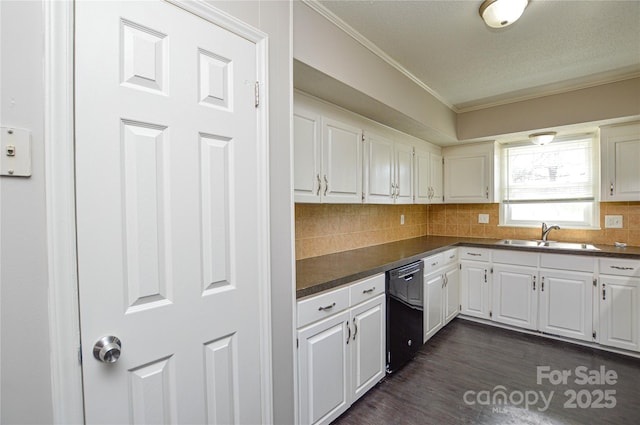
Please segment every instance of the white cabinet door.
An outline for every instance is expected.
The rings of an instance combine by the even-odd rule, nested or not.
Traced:
[[[481,144],[461,146],[443,149],[444,163],[444,199],[446,203],[485,203],[494,202],[494,184],[495,156],[496,148],[494,143]]]
[[[444,272],[445,286],[443,308],[444,306],[444,324],[448,323],[460,313],[460,271],[459,267],[456,263]]]
[[[592,274],[576,272],[566,272],[555,270],[545,270],[540,270],[539,323],[538,329],[543,332],[588,341],[592,341],[593,279]]]
[[[394,169],[394,142],[371,133],[366,134],[365,155],[365,173],[364,177],[365,183],[365,202],[386,204],[393,203],[394,187],[395,182]]]
[[[494,271],[492,279],[492,320],[511,325],[533,330],[537,329],[538,294],[537,273],[537,268],[511,265],[494,265]]]
[[[423,342],[425,342],[429,339],[442,328],[444,324],[443,301],[444,278],[442,272],[437,272],[424,277],[424,305],[423,328],[424,335]]]
[[[362,203],[362,131],[357,128],[335,120],[323,118],[323,166],[324,170],[322,178],[324,186],[322,190],[323,202],[330,203]]]
[[[640,201],[640,169],[638,165],[640,161],[640,123],[607,127],[603,127],[601,131],[602,195],[602,201]]]
[[[489,319],[489,276],[488,278],[489,267],[489,263],[469,262],[461,262],[461,273],[460,278],[462,314],[482,318]]]
[[[429,168],[429,176],[431,191],[430,203],[435,204],[444,203],[443,168],[443,156],[432,153],[431,152],[429,160],[430,165]]]
[[[351,328],[352,336],[350,344],[351,356],[351,388],[352,402],[354,402],[380,381],[385,376],[385,349],[386,339],[385,328],[386,311],[385,294],[377,297],[352,308],[351,313]]]
[[[413,147],[399,143],[396,143],[394,148],[395,152],[395,159],[394,163],[395,167],[395,188],[396,190],[395,203],[402,204],[408,204],[413,203]]]
[[[606,345],[629,350],[640,351],[640,324],[638,311],[640,303],[640,279],[629,277],[600,275],[600,291],[599,295],[600,313],[600,344]]]
[[[349,345],[347,344],[349,316],[349,312],[345,311],[304,328],[298,330],[298,339],[299,343],[298,358],[299,400],[300,424],[328,424],[348,408],[350,404]]]
[[[294,147],[294,196],[295,202],[307,202],[316,203],[320,202],[322,186],[321,153],[322,152],[321,145],[322,140],[321,121],[320,115],[309,110],[296,106],[293,117],[294,137],[293,143]]]
[[[442,156],[440,155],[416,148],[414,159],[414,203],[421,204],[434,204],[443,202],[443,169]]]

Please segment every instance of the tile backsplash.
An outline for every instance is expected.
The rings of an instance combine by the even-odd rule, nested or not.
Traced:
[[[493,238],[498,239],[536,239],[540,237],[540,228],[505,227],[498,226],[499,214],[499,204],[396,205],[351,204],[347,205],[329,204],[295,204],[295,217],[296,260],[426,235]],[[600,203],[601,230],[579,230],[563,229],[552,233],[550,239],[571,242],[583,242],[612,245],[617,241],[640,247],[640,202]],[[623,229],[604,229],[604,215],[623,215]],[[489,224],[478,224],[478,214],[489,214]],[[404,214],[404,225],[400,224],[400,216]]]
[[[427,231],[427,209],[425,205],[382,205],[360,204],[299,204],[295,204],[295,227],[296,259],[300,259],[312,257],[426,235]],[[404,215],[404,225],[400,224],[401,215]]]

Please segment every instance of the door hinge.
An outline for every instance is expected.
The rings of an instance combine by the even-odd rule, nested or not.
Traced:
[[[362,195],[361,199],[362,197],[362,202],[366,201],[365,200],[365,195],[363,191]]]
[[[493,267],[490,268],[490,273],[493,274],[494,272]]]
[[[258,108],[260,104],[260,99],[259,82],[257,81],[256,80],[254,88],[255,90],[255,107]]]
[[[596,331],[593,331],[592,335],[593,339],[596,339],[597,333],[596,335]]]
[[[299,340],[300,339],[296,338],[296,348],[299,348]]]
[[[597,278],[594,277],[593,280],[593,285],[594,287],[597,286]]]
[[[489,312],[489,317],[492,318],[492,311]]]
[[[365,136],[364,131],[361,135],[361,138],[362,142],[365,142]]]
[[[442,163],[444,166],[445,162],[445,160],[443,157],[442,159]]]
[[[459,269],[461,270],[462,269],[462,265],[460,263],[459,265]]]
[[[78,349],[78,361],[81,366],[82,364],[82,346],[80,345]]]

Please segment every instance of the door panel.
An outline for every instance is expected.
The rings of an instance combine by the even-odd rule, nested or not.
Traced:
[[[395,146],[395,180],[397,187],[397,196],[396,203],[413,203],[413,150],[412,146],[397,143]]]
[[[424,277],[424,293],[425,297],[424,308],[424,330],[423,342],[425,342],[441,329],[444,324],[443,321],[443,276],[440,272],[435,274]]]
[[[537,270],[521,266],[495,265],[493,277],[493,302],[492,304],[493,320],[515,326],[531,329],[537,329],[537,325],[536,321],[538,308],[538,303]]]
[[[321,127],[320,116],[317,114],[297,106],[293,117],[294,137],[294,194],[296,202],[314,202],[319,203],[322,183],[321,168]]]
[[[592,274],[573,272],[547,271],[541,270],[539,322],[539,330],[549,333],[588,341],[592,341],[592,311],[593,307]]]
[[[489,286],[487,280],[488,266],[484,264],[478,265],[471,263],[461,263],[461,295],[462,313],[467,315],[489,319]]]
[[[263,195],[259,183],[264,165],[260,156],[254,89],[257,73],[256,44],[166,2],[77,2],[76,7],[76,147],[78,259],[86,420],[90,423],[262,423],[261,388],[260,295],[266,282],[255,265],[265,261],[258,237],[266,231],[260,227]],[[93,359],[93,342],[105,335],[114,335],[122,339],[122,357],[109,366]]]
[[[352,372],[351,379],[353,402],[363,395],[385,376],[385,360],[384,356],[385,350],[385,296],[381,295],[374,299],[353,308],[352,313],[353,333],[351,350],[352,362]]]
[[[365,201],[369,203],[393,203],[392,190],[394,166],[394,142],[372,134],[368,134],[366,146],[367,147],[366,158],[367,162],[366,173],[366,186]]]
[[[336,121],[328,119],[323,119],[323,165],[326,179],[323,191],[325,203],[362,203],[362,197],[362,131],[355,127]]]
[[[445,297],[446,299],[444,304],[445,312],[445,317],[444,324],[446,324],[458,315],[460,308],[460,275],[458,266],[455,266],[446,271],[444,275],[446,280],[445,289]]]
[[[636,351],[640,350],[640,332],[638,319],[640,300],[640,280],[628,277],[601,276],[600,301],[600,344]]]

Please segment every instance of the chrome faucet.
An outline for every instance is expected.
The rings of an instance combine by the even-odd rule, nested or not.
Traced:
[[[547,237],[551,230],[560,230],[560,227],[556,225],[551,225],[553,226],[548,227],[546,223],[543,222],[542,225],[542,231],[541,240],[543,241],[547,241]]]

